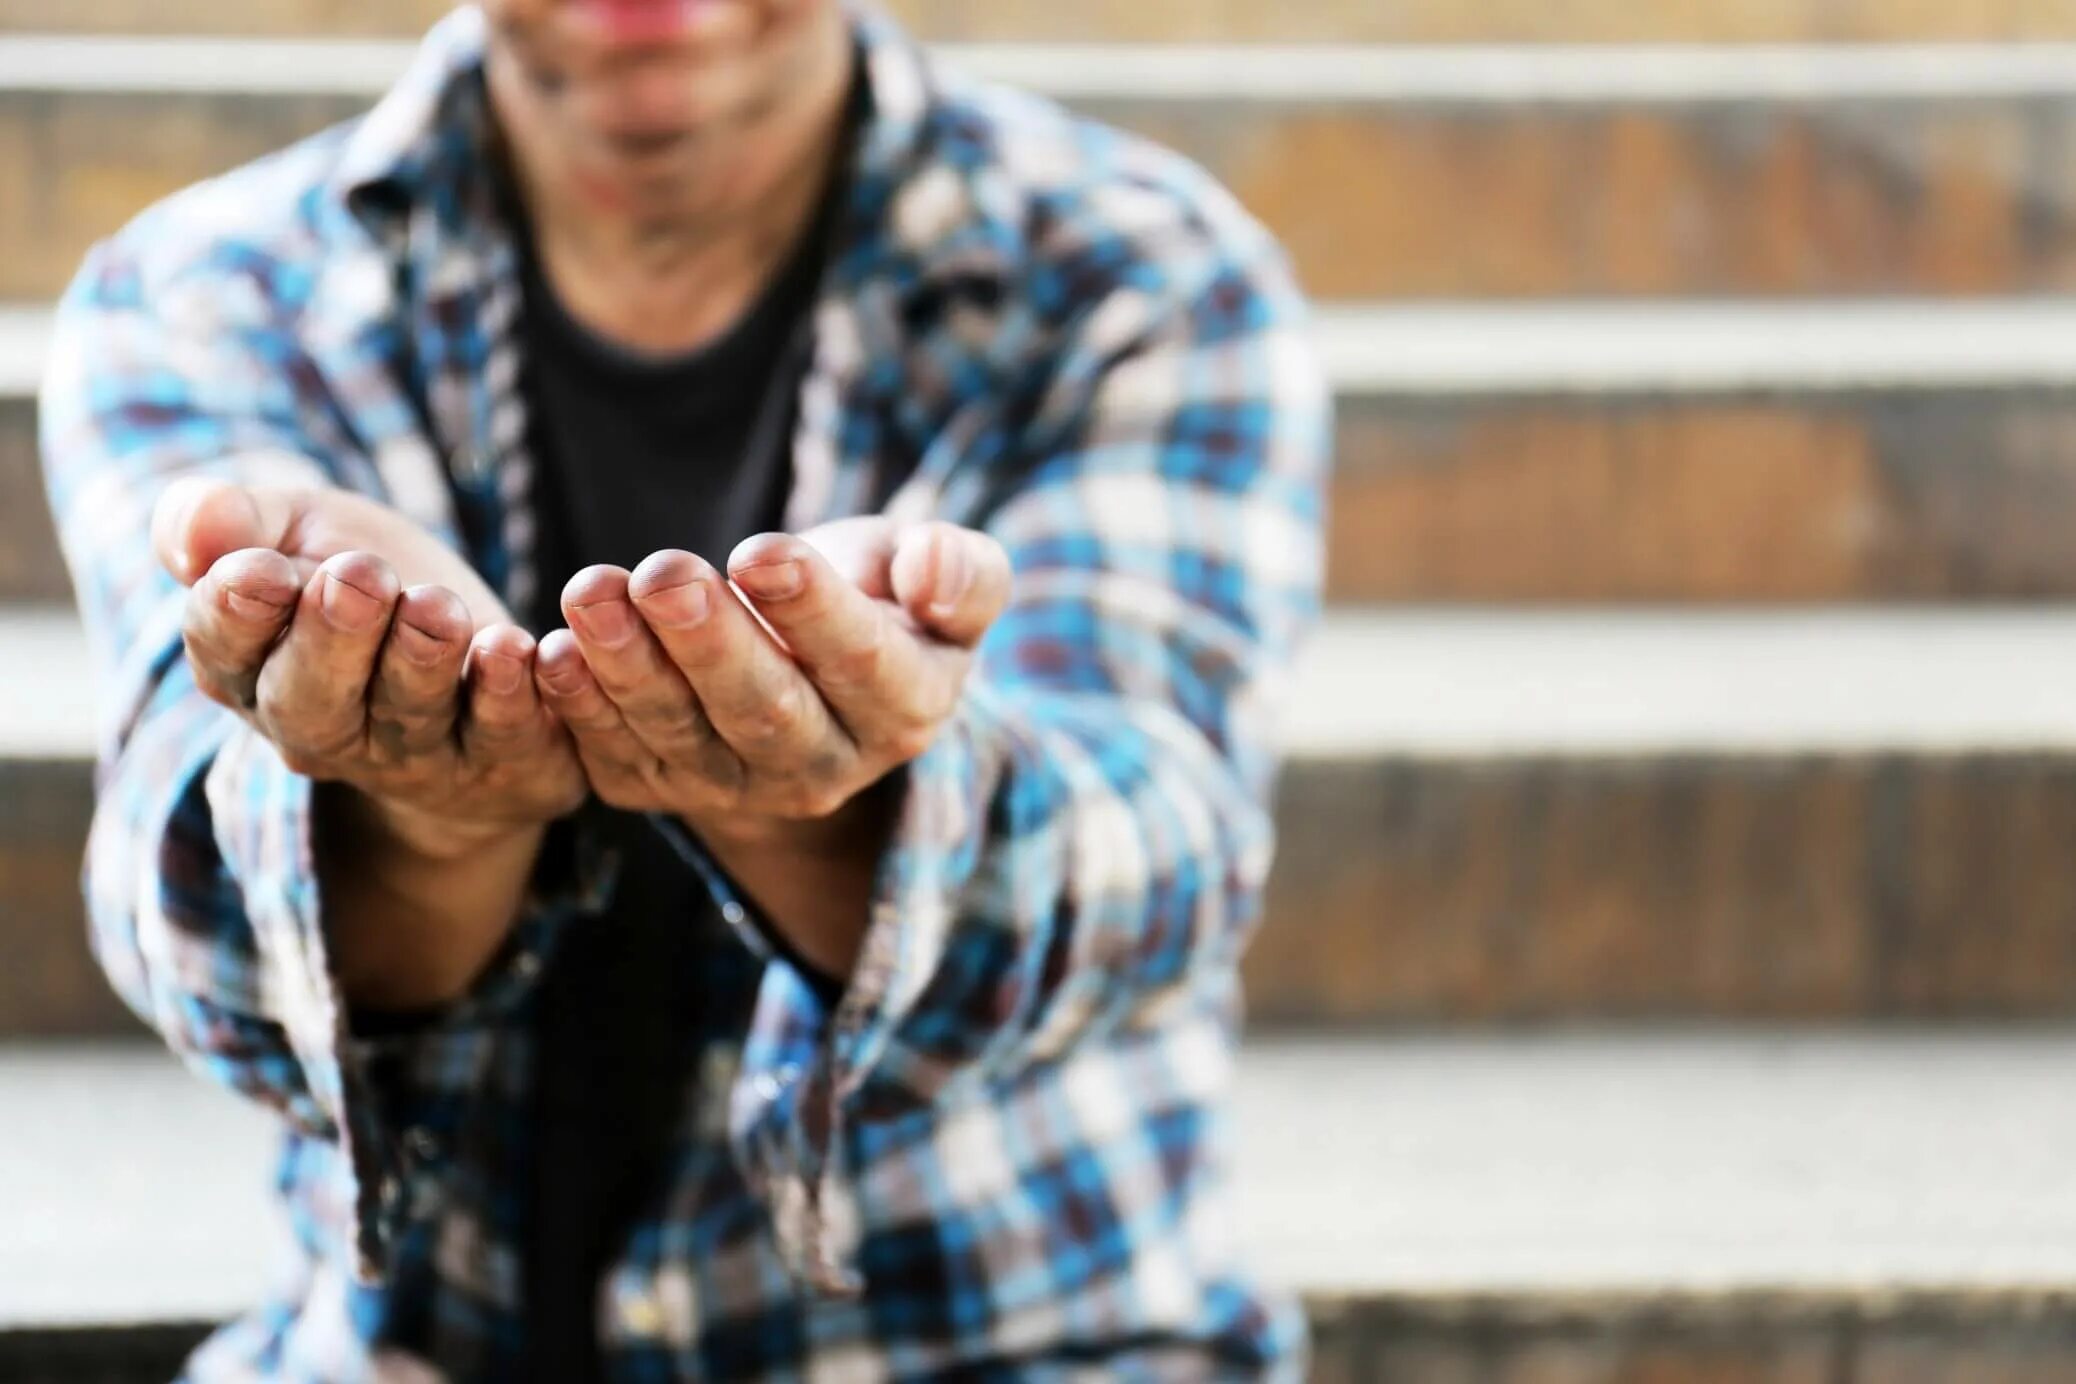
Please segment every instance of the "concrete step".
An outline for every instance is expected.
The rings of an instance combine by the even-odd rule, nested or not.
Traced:
[[[1747,1293],[1540,1295],[1511,1292],[1471,1296],[1375,1293],[1360,1301],[1314,1296],[1305,1301],[1312,1322],[1315,1384],[1425,1384],[1436,1381],[1512,1384],[1515,1380],[1619,1381],[1623,1384],[1937,1384],[2061,1384],[2070,1377],[2076,1307],[2065,1289],[1984,1291]],[[15,1384],[164,1384],[209,1330],[202,1322],[0,1331],[0,1376]]]
[[[1320,336],[1342,399],[1330,550],[1330,594],[1340,602],[1652,602],[1787,603],[2039,599],[2076,592],[2076,375],[2076,306],[2061,302],[1917,303],[1404,308],[1350,307],[1325,312]],[[0,600],[62,601],[68,595],[37,478],[31,393],[41,362],[44,317],[0,310]]]
[[[888,8],[927,35],[945,39],[1088,41],[1290,41],[1404,43],[1763,42],[2052,40],[2076,37],[2076,7],[2067,0],[1742,0],[1736,4],[1639,5],[1630,0],[1574,0],[1563,7],[1523,0],[1299,0],[1269,6],[1256,0],[1150,0],[1126,7],[1099,0],[994,0],[983,6],[956,0],[889,0]],[[258,34],[298,36],[414,36],[448,8],[448,0],[190,0],[178,6],[133,0],[0,0],[0,29],[111,33]]]
[[[1320,1380],[1850,1381],[2062,1380],[2076,1374],[2076,1175],[2065,1152],[2076,1131],[2076,1102],[2067,1080],[2076,1034],[2048,1031],[1698,1034],[1681,1032],[1251,1044],[1240,1061],[1235,1106],[1241,1239],[1266,1277],[1305,1295],[1321,1330]],[[167,1325],[225,1316],[252,1302],[284,1240],[268,1194],[268,1121],[140,1047],[19,1046],[0,1054],[0,1106],[13,1114],[0,1138],[0,1362],[21,1361],[11,1380],[81,1376],[34,1373],[32,1350],[72,1352],[98,1328],[126,1328],[104,1348],[169,1351]]]
[[[1263,929],[1247,961],[1252,1009],[1276,1027],[1593,1020],[2076,1018],[2076,699],[2076,611],[1942,613],[1484,615],[1417,611],[1335,617],[1300,664],[1279,808],[1284,839]],[[9,679],[0,743],[0,914],[14,919],[0,976],[0,1035],[126,1031],[86,955],[75,873],[90,804],[87,661],[65,615],[14,614],[0,620],[0,667],[39,671]]]
[[[2076,288],[2076,223],[2068,204],[2076,104],[2076,46],[1418,49],[1341,46],[975,45],[953,53],[965,65],[1043,91],[1180,148],[1205,163],[1286,239],[1314,292],[1332,298],[1987,294]],[[362,41],[71,39],[19,34],[0,39],[0,183],[37,191],[0,205],[0,298],[39,299],[57,291],[88,244],[153,199],[366,107],[402,63],[407,45]]]

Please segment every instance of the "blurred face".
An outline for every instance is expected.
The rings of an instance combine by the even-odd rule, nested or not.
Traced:
[[[715,205],[755,200],[812,158],[848,83],[849,41],[837,0],[487,0],[483,7],[493,27],[488,70],[497,113],[529,180],[615,211],[682,207],[688,197]]]

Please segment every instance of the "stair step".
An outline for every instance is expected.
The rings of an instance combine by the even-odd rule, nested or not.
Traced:
[[[2076,862],[2076,755],[2049,751],[1999,754],[1707,755],[1296,760],[1286,773],[1277,808],[1283,838],[1262,928],[1247,957],[1249,1007],[1257,1022],[1272,1029],[1590,1021],[2016,1019],[2076,1018]],[[8,917],[8,966],[0,972],[0,1037],[133,1033],[87,954],[77,875],[91,798],[86,762],[0,761],[0,914]]]
[[[1330,552],[1330,593],[1339,602],[1801,602],[2037,599],[2076,591],[2076,366],[2076,306],[2045,302],[1492,308],[1343,307],[1322,312],[1321,342],[1342,398]],[[43,357],[44,315],[0,309],[0,601],[68,599],[38,481],[31,391]]]
[[[1761,392],[1811,393],[2076,386],[2076,303],[2050,298],[1963,302],[1932,300],[1827,303],[1692,301],[1655,304],[1587,303],[1517,306],[1462,302],[1432,305],[1330,301],[1316,308],[1315,336],[1324,367],[1341,395],[1361,399],[1605,396],[1737,397]],[[42,305],[0,304],[0,400],[20,401],[34,395],[50,344],[50,313]]]
[[[2076,1179],[2062,1136],[2076,1134],[2076,1099],[2065,1078],[2076,1035],[2054,1029],[2035,1033],[1639,1033],[1256,1042],[1242,1058],[1236,1124],[1247,1239],[1274,1278],[1320,1294],[1484,1292],[1499,1287],[1557,1292],[1885,1287],[2065,1287],[2076,1274]]]
[[[1979,301],[1901,300],[1810,303],[1696,300],[1646,304],[1610,302],[1519,305],[1472,302],[1431,304],[1327,302],[1318,312],[1318,344],[1327,369],[1344,395],[1393,399],[1600,396],[1741,397],[1773,391],[1802,395],[1852,392],[2076,386],[2076,305],[2059,297]]]
[[[1398,609],[1332,613],[1299,660],[1282,737],[1287,754],[1339,764],[1376,758],[1470,760],[1551,757],[2026,753],[2076,750],[2076,607],[2028,609],[1744,612],[1602,610],[1551,613]],[[0,758],[85,758],[94,751],[93,683],[85,641],[70,610],[0,607],[0,665],[33,672],[0,684]]]
[[[1264,927],[1248,959],[1251,1007],[1262,1023],[1284,1026],[1604,1019],[2076,1017],[2076,741],[2076,610],[1922,612],[1512,615],[1412,611],[1336,616],[1300,665],[1278,812],[1284,837]],[[75,874],[90,803],[86,662],[66,615],[15,613],[0,620],[0,666],[41,670],[8,686],[0,771],[0,913],[14,918],[15,964],[0,969],[0,1029],[16,1034],[125,1031],[86,955]]]
[[[1050,93],[1178,148],[1205,163],[1286,239],[1314,293],[1331,298],[1987,294],[2076,288],[2076,225],[2062,192],[2076,135],[2076,45],[1695,48],[1405,49],[1342,43],[1330,46],[985,44],[948,50],[963,65]],[[44,190],[0,207],[0,239],[15,249],[0,267],[0,298],[39,299],[57,292],[88,245],[154,199],[363,109],[402,65],[409,45],[371,41],[92,38],[20,34],[0,39],[0,182]]]
[[[1751,0],[1736,4],[1638,5],[1632,0],[1577,0],[1562,6],[1514,0],[1291,0],[1269,6],[1257,0],[1150,0],[1124,7],[1101,0],[992,0],[984,6],[960,0],[889,0],[888,8],[931,37],[980,40],[1251,41],[1466,43],[1922,41],[2046,40],[2076,38],[2076,6],[2064,0]],[[72,32],[269,34],[295,36],[416,35],[450,7],[450,0],[193,0],[174,7],[147,0],[72,0],[59,11],[47,0],[0,0],[0,31],[63,28]]]
[[[81,759],[0,758],[0,920],[0,960],[0,1038],[134,1034],[140,1027],[111,990],[89,953],[80,879],[85,837],[94,799],[89,766]]]
[[[1501,1293],[1468,1297],[1380,1293],[1360,1302],[1314,1297],[1306,1301],[1315,1337],[1312,1379],[1319,1384],[1383,1381],[1646,1380],[1656,1384],[1978,1384],[1991,1380],[2059,1384],[2076,1368],[2076,1302],[2063,1291],[1935,1292],[1920,1293],[1597,1294],[1580,1298]],[[174,1375],[209,1328],[199,1322],[0,1332],[0,1377],[17,1384],[157,1384]]]
[[[1322,1368],[1394,1365],[1426,1380],[1448,1362],[1660,1359],[1654,1379],[1727,1378],[1686,1372],[1728,1359],[1847,1359],[1850,1372],[1736,1374],[1739,1379],[1985,1379],[1986,1374],[1882,1374],[1912,1361],[2025,1359],[2044,1369],[2076,1370],[2076,1175],[2064,1154],[2076,1132],[2076,1101],[2067,1081],[2076,1035],[2052,1031],[1696,1034],[1684,1032],[1251,1043],[1239,1061],[1235,1113],[1241,1239],[1267,1278],[1306,1294],[1322,1326]],[[0,1105],[13,1115],[0,1139],[0,1328],[110,1327],[219,1318],[255,1300],[284,1238],[269,1196],[270,1122],[141,1046],[18,1046],[0,1053]],[[1593,1367],[1564,1377],[1630,1377]]]

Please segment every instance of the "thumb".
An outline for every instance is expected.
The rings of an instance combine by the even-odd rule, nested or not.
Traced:
[[[1000,543],[990,535],[942,521],[931,521],[904,530],[898,537],[890,566],[893,596],[923,628],[946,642],[965,648],[973,647],[1002,613],[1012,592],[1012,563]]]
[[[207,477],[185,477],[166,488],[154,508],[151,529],[154,552],[160,562],[182,585],[192,585],[224,555],[245,549],[262,548],[283,551],[301,508],[300,491],[274,486],[247,487]]]
[[[898,534],[895,522],[877,514],[838,519],[801,532],[799,537],[822,554],[838,574],[860,587],[867,596],[880,600],[893,600],[892,564]]]

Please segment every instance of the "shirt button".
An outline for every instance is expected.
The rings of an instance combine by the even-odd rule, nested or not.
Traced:
[[[431,1162],[440,1156],[440,1145],[438,1139],[428,1130],[422,1127],[414,1127],[405,1134],[405,1146],[412,1157],[421,1163]]]
[[[627,1295],[621,1300],[619,1313],[623,1327],[629,1334],[640,1337],[656,1337],[662,1334],[664,1326],[662,1306],[652,1293],[643,1292]]]
[[[537,953],[529,950],[520,952],[513,960],[512,969],[515,976],[521,981],[530,982],[538,976],[542,967],[541,960]]]
[[[740,927],[746,921],[746,911],[740,903],[731,899],[722,905],[721,914],[725,922],[732,926]]]

